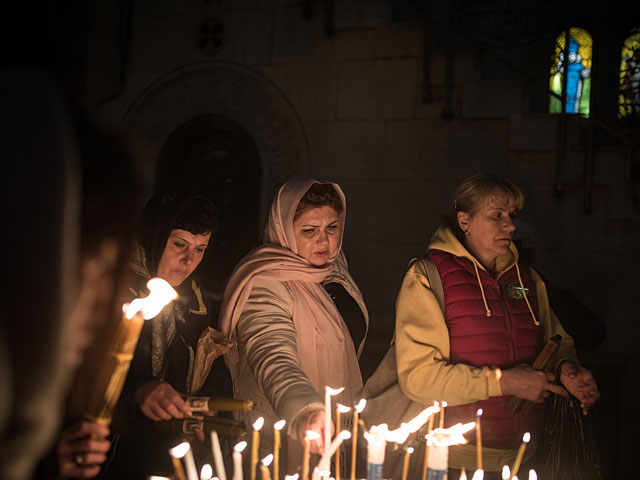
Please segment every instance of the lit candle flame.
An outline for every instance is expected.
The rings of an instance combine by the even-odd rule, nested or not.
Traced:
[[[531,436],[530,432],[526,432],[523,436],[523,440],[521,440],[525,443],[529,443]]]
[[[537,480],[537,474],[535,470],[534,469],[530,469],[529,471],[529,475],[528,480]]]
[[[495,376],[497,380],[500,380],[502,376],[502,370],[498,368],[494,370]]]
[[[411,454],[414,452],[414,448],[412,447],[408,447],[406,451],[406,453]]]
[[[169,454],[174,458],[180,459],[184,457],[186,455],[190,448],[190,444],[188,442],[184,442],[170,449],[169,450]]]
[[[475,422],[469,422],[471,423],[461,424],[459,423],[448,428],[439,428],[435,429],[425,436],[429,445],[433,445],[441,447],[463,444],[467,444],[467,440],[463,435],[467,432],[475,428]]]
[[[366,405],[366,399],[362,399],[354,406],[354,410],[358,413],[361,413],[364,409]]]
[[[208,480],[212,479],[213,474],[213,470],[210,464],[204,464],[201,470],[200,477],[201,480]]]
[[[483,480],[484,478],[484,470],[482,469],[477,469],[472,477],[472,480]]]
[[[502,480],[508,480],[510,476],[510,469],[508,465],[505,465],[502,470]]]
[[[138,313],[146,320],[153,318],[158,315],[167,304],[178,297],[177,293],[168,282],[158,277],[154,277],[149,280],[146,285],[150,292],[148,296],[143,298],[137,298],[127,304],[123,305],[123,311],[126,318],[131,319]]]
[[[482,416],[483,412],[483,409],[478,409],[476,414],[478,417]]]
[[[280,420],[274,423],[274,429],[278,431],[282,430],[284,427],[286,423],[286,420],[282,419],[284,420]]]
[[[242,441],[240,442],[234,446],[234,451],[241,453],[244,451],[247,446],[247,442],[246,441]]]
[[[350,407],[337,403],[336,406],[337,409],[340,413],[345,414],[343,413],[348,413],[351,409]]]
[[[291,475],[285,475],[284,480],[298,480],[299,476],[299,474],[295,473],[297,474]]]
[[[264,467],[269,467],[271,464],[274,458],[273,454],[268,454],[267,456],[263,458],[261,462]]]
[[[263,427],[264,423],[264,419],[263,417],[259,417],[253,424],[253,429],[256,431],[258,431]]]
[[[336,389],[333,388],[328,386],[325,386],[325,391],[328,395],[333,396],[334,396],[342,392],[345,388],[346,387],[340,387]]]
[[[311,430],[307,430],[305,433],[306,437],[311,441],[317,440],[320,438],[320,434],[318,432]]]

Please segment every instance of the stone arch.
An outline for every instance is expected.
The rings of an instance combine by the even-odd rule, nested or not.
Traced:
[[[297,113],[284,94],[269,80],[254,71],[240,65],[220,62],[209,62],[183,66],[161,77],[146,88],[126,111],[121,124],[122,131],[134,142],[137,156],[144,178],[155,179],[158,158],[166,142],[177,129],[198,117],[215,116],[228,119],[241,127],[251,136],[259,154],[262,169],[261,224],[265,220],[271,198],[278,187],[291,175],[309,173],[309,146],[305,131]],[[149,194],[153,187],[150,183],[147,187]]]

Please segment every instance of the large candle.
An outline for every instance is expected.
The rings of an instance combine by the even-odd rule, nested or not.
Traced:
[[[526,447],[530,440],[531,435],[527,431],[523,436],[522,442],[518,450],[514,465],[510,475],[509,480],[512,480],[515,475],[517,475],[521,462],[523,458]]]
[[[220,445],[218,435],[216,431],[212,430],[210,434],[211,437],[212,451],[217,474],[220,480],[226,480],[226,473]]]
[[[355,480],[357,449],[358,427],[358,415],[362,412],[366,405],[366,399],[361,399],[354,407],[352,439],[352,448],[351,467],[350,476],[351,480]]]
[[[413,447],[408,447],[406,450],[404,457],[403,469],[402,474],[402,480],[406,480],[407,478],[408,470],[409,468],[410,456],[413,452],[414,451]]]
[[[273,458],[273,462],[274,480],[279,480],[279,452],[281,444],[280,432],[287,422],[284,420],[280,420],[274,423],[274,437]]]
[[[351,410],[350,407],[341,404],[337,404],[336,409],[336,431],[340,432],[341,426],[341,414],[347,413]],[[336,459],[335,464],[336,474],[335,476],[336,480],[340,480],[341,473],[340,458],[341,457],[339,448],[336,453]]]
[[[477,461],[476,470],[483,470],[482,447],[481,422],[481,417],[483,413],[483,409],[478,409],[476,417],[476,451]]]
[[[258,460],[259,445],[260,441],[259,432],[264,424],[264,417],[259,417],[253,424],[252,446],[251,453],[251,469],[250,476],[251,480],[255,480]]]
[[[309,476],[310,445],[310,442],[319,439],[320,435],[316,432],[308,429],[305,433],[304,442],[303,460],[302,467],[302,480],[308,480]]]
[[[137,343],[144,320],[153,318],[159,314],[166,305],[178,296],[177,292],[164,280],[156,277],[149,280],[146,285],[150,292],[147,297],[134,299],[131,303],[123,305],[123,315],[110,341],[107,355],[96,374],[87,403],[84,417],[90,421],[108,426],[111,421],[113,410],[120,396]]]
[[[340,393],[344,390],[344,386],[337,389],[332,388],[328,386],[325,386],[325,418],[324,441],[324,453],[326,454],[330,448],[331,436],[331,422],[332,414],[331,401],[331,397]]]
[[[234,446],[232,455],[234,467],[233,480],[243,480],[242,456],[242,452],[243,452],[247,445],[247,441],[242,441]]]

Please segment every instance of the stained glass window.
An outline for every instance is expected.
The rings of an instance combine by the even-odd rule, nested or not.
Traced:
[[[632,116],[640,119],[640,28],[636,28],[624,42],[621,53],[620,70],[620,86],[618,106],[618,119],[626,118]]]
[[[568,36],[564,31],[557,37],[550,75],[550,91],[557,95],[550,95],[549,113],[563,113],[561,99],[566,76],[566,99],[564,113],[579,114],[589,117],[592,58],[592,36],[582,28],[570,28]],[[567,38],[569,43],[566,49]],[[565,53],[568,58],[565,62]]]

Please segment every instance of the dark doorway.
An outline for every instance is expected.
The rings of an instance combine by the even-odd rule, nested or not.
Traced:
[[[213,115],[197,117],[183,124],[168,139],[159,155],[155,189],[157,193],[172,191],[192,192],[208,196],[215,204],[219,217],[219,231],[210,247],[205,264],[200,267],[198,275],[202,280],[206,302],[216,319],[224,285],[235,265],[256,243],[260,236],[261,163],[257,148],[252,138],[241,126],[229,119]]]

